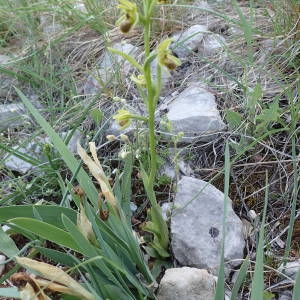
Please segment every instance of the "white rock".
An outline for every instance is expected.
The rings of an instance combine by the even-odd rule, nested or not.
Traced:
[[[257,213],[253,210],[249,210],[248,212],[248,216],[253,222],[257,217]]]
[[[15,102],[17,103],[4,104],[0,105],[0,131],[3,130],[9,129],[28,124],[30,123],[31,119],[30,115],[28,114],[26,109],[22,102]],[[32,94],[27,96],[30,100],[33,105],[38,109],[42,109],[43,105],[39,102],[36,95]],[[0,77],[0,85],[3,83]],[[1,90],[0,93],[0,97],[6,95],[1,95]],[[8,91],[9,87],[7,87]]]
[[[184,267],[178,268],[167,269],[160,283],[158,294],[158,300],[213,300],[215,292],[215,281],[214,277],[205,270],[195,268]]]
[[[218,34],[209,34],[204,37],[202,43],[199,47],[198,50],[204,55],[208,56],[212,56],[220,53],[224,48],[225,50],[226,42],[226,41],[224,37]]]
[[[166,176],[172,180],[176,179],[176,171],[172,164],[168,162],[167,162],[163,164],[160,168],[158,172],[160,176]]]
[[[230,300],[231,298],[231,294],[232,294],[230,290],[226,289],[225,290],[224,300]]]
[[[297,260],[289,262],[286,263],[285,267],[283,267],[283,264],[280,265],[278,269],[278,270],[286,275],[291,278],[295,280],[296,278],[297,272],[299,271],[300,267],[300,259]]]
[[[242,27],[237,26],[234,26],[230,27],[228,31],[230,35],[231,35],[235,37],[243,36],[244,35],[244,31],[240,28]]]
[[[5,267],[4,261],[5,263],[6,257],[4,255],[0,255],[0,277],[4,271]]]
[[[178,166],[180,171],[183,175],[188,176],[192,175],[193,171],[190,165],[182,160],[179,160],[178,162]]]
[[[10,104],[6,104],[0,105],[0,130],[5,130],[9,128],[12,128],[17,127],[23,125],[27,123],[31,120],[27,113],[26,115],[26,110],[23,104],[19,103],[14,103]]]
[[[74,5],[74,9],[75,9],[83,13],[88,13],[87,8],[86,10],[85,4],[81,1],[76,1]]]
[[[37,137],[33,141],[22,147],[14,146],[13,149],[18,151],[29,156],[34,159],[40,160],[41,162],[46,161],[45,157],[43,156],[42,149],[42,144],[50,143],[50,139],[47,137]],[[35,166],[31,163],[25,161],[18,157],[14,155],[8,154],[4,159],[4,166],[9,169],[20,173],[25,174]],[[70,140],[68,145],[68,149],[73,153],[77,153],[77,143],[81,137],[81,133],[77,130],[76,130]],[[68,133],[64,132],[60,134],[62,138],[65,138]]]
[[[279,292],[278,299],[279,300],[292,300],[292,292],[290,291],[285,291],[280,293]]]
[[[191,85],[178,95],[169,106],[169,110],[167,114],[167,118],[171,122],[173,134],[183,133],[182,142],[207,141],[213,140],[216,136],[214,133],[218,132],[224,129],[225,125],[221,118],[215,101],[215,97],[212,93],[197,85]]]
[[[160,176],[164,175],[168,177],[173,180],[177,179],[176,178],[176,170],[174,164],[174,163],[167,162],[163,164],[159,170],[159,174]],[[178,166],[179,175],[181,175],[190,176],[193,172],[193,171],[189,164],[188,164],[182,160],[180,160],[176,163],[178,164],[177,168]]]
[[[193,53],[193,51],[196,51],[200,45],[204,36],[208,29],[207,26],[203,25],[195,25],[193,26],[192,26],[186,30],[180,33],[176,33],[173,37],[174,42],[173,43],[172,47],[171,47],[173,52],[180,58],[185,58]]]
[[[134,202],[130,201],[130,210],[131,212],[135,212],[138,208],[136,204]]]
[[[67,146],[69,150],[73,153],[77,153],[77,144],[80,140],[82,137],[82,135],[80,131],[79,130],[75,130],[72,136],[69,141],[68,145]],[[67,135],[67,133],[63,133],[61,134],[62,138],[65,138]],[[70,134],[70,131],[69,132]]]
[[[59,33],[63,31],[63,25],[56,21],[54,16],[48,15],[42,15],[40,18],[40,26],[41,30],[43,33],[44,38],[47,40]]]
[[[11,61],[11,58],[10,57],[6,55],[0,54],[0,65],[3,64],[5,64]]]
[[[168,221],[171,215],[171,214],[173,207],[173,203],[167,202],[163,202],[165,203],[162,203],[161,207],[163,219],[166,221]]]
[[[3,225],[2,228],[3,231],[5,232],[11,229],[9,226],[5,225]]]
[[[222,230],[224,207],[224,194],[212,185],[204,181],[189,177],[182,177],[177,186],[177,191],[174,202],[174,209],[171,219],[171,225],[172,247],[174,255],[180,264],[195,267],[209,269],[215,274],[217,274],[220,260],[222,235]],[[243,226],[241,221],[234,212],[231,203],[229,199],[227,207],[227,215],[225,243],[225,251],[224,255],[227,262],[228,267],[234,267],[240,264],[240,261],[230,261],[242,259],[245,242],[243,236]]]
[[[27,173],[33,166],[30,162],[27,162],[16,156],[12,155],[7,155],[4,160],[4,166],[9,169],[20,173],[23,174]],[[31,149],[34,145],[36,143],[29,143],[26,148],[22,147],[16,146],[13,147],[14,150],[18,150],[20,153],[30,155],[30,153],[28,153],[28,149]]]
[[[116,83],[116,74],[120,74],[123,78],[128,75],[133,68],[132,65],[119,55],[111,53],[110,51],[106,51],[100,62],[99,66],[97,70],[93,72],[93,74],[89,75],[83,89],[86,96],[91,96],[97,94],[102,88],[108,84]],[[111,47],[134,57],[137,56],[139,48],[127,43],[117,43],[111,46]]]

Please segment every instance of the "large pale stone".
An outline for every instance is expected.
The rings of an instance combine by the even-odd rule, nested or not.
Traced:
[[[131,64],[119,55],[111,53],[110,51],[106,51],[104,55],[99,64],[98,69],[88,76],[87,80],[84,86],[84,94],[87,96],[91,96],[97,94],[104,86],[113,84],[117,82],[116,78],[119,74],[123,78],[128,75],[133,68]],[[117,43],[111,46],[116,49],[134,57],[138,54],[138,48],[128,43]]]
[[[167,118],[171,122],[172,128],[172,133],[177,134],[182,132],[183,134],[182,142],[209,141],[215,138],[215,133],[223,130],[225,126],[221,118],[215,101],[215,97],[212,93],[197,85],[191,85],[185,89],[182,93],[177,96],[169,106],[169,110],[167,114]]]
[[[166,270],[165,274],[160,283],[158,295],[158,300],[213,300],[215,292],[215,278],[205,270],[195,268],[184,267],[180,268],[175,268]]]
[[[218,34],[210,34],[206,36],[205,36],[201,44],[198,49],[203,55],[211,56],[219,54],[224,50],[226,45],[226,41],[224,37]]]
[[[224,207],[224,194],[212,185],[204,181],[189,177],[183,177],[178,183],[176,196],[174,202],[175,209],[172,214],[171,221],[172,248],[176,259],[183,265],[194,267],[203,268],[211,270],[213,274],[217,274],[220,261]],[[233,211],[230,198],[228,199],[225,235],[225,251],[224,256],[228,267],[234,267],[240,264],[240,261],[231,261],[242,259],[245,243],[243,235],[243,225],[241,221]]]
[[[208,29],[207,26],[203,25],[195,25],[182,32],[178,33],[177,33],[173,36],[173,40],[174,42],[172,46],[172,50],[178,57],[182,59],[185,58],[193,53],[193,51],[196,51],[200,45],[204,36]]]

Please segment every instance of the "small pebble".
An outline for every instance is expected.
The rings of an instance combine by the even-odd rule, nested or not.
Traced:
[[[5,266],[4,262],[6,261],[6,257],[4,255],[0,255],[0,277],[3,273],[5,268]]]

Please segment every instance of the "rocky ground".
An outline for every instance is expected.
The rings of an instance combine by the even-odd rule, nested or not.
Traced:
[[[294,51],[298,42],[292,32],[278,32],[274,25],[277,9],[270,3],[257,3],[251,9],[248,1],[240,1],[237,8],[228,1],[194,1],[184,8],[165,7],[159,10],[152,47],[165,37],[173,37],[172,51],[181,61],[181,66],[171,73],[164,72],[162,76],[163,86],[156,115],[160,162],[157,189],[161,206],[170,225],[172,260],[172,268],[165,270],[158,289],[158,299],[213,299],[222,242],[222,216],[224,212],[224,177],[223,173],[225,144],[229,143],[232,162],[226,223],[225,250],[226,299],[230,299],[231,290],[242,262],[247,256],[251,259],[250,274],[255,265],[257,239],[264,199],[267,171],[269,192],[265,247],[265,289],[278,299],[292,299],[291,293],[297,270],[300,266],[299,247],[298,212],[294,229],[292,247],[284,278],[280,268],[291,210],[292,181],[293,173],[290,131],[279,130],[293,125],[291,104],[298,102],[297,77],[300,56]],[[117,109],[125,108],[137,114],[145,115],[145,108],[130,78],[134,71],[130,64],[106,49],[107,44],[135,57],[139,61],[143,57],[139,27],[124,38],[116,29],[109,30],[105,39],[90,27],[84,27],[59,39],[66,29],[64,24],[44,16],[40,20],[39,58],[43,60],[38,66],[46,79],[34,76],[35,64],[29,61],[33,50],[23,41],[15,41],[23,46],[17,50],[8,44],[0,56],[0,87],[1,171],[1,205],[38,201],[55,202],[61,198],[54,179],[46,183],[42,176],[54,177],[47,167],[49,160],[45,154],[44,145],[51,142],[38,129],[14,90],[15,85],[27,96],[63,138],[67,138],[69,149],[75,154],[77,141],[86,142],[99,132],[96,144],[107,168],[113,178],[113,170],[122,165],[120,135],[124,133],[112,118]],[[140,156],[147,150],[144,125],[137,121],[124,131],[134,144],[133,151]],[[145,205],[136,184],[131,206],[133,217],[138,224],[145,221]],[[239,11],[251,20],[251,42],[247,38],[247,29],[239,16]],[[249,299],[249,278],[240,291],[238,299]],[[298,146],[299,117],[294,124]],[[114,135],[117,140],[107,141],[106,135]],[[68,170],[61,170],[65,177],[69,177]],[[27,66],[22,69],[20,63],[27,62]],[[153,62],[153,75],[155,78],[155,62]],[[48,83],[52,75],[56,79]],[[139,181],[133,173],[134,182]],[[84,7],[78,6],[80,12]]]

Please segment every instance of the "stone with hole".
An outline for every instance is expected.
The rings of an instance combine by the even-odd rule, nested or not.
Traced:
[[[184,176],[178,183],[177,190],[174,202],[174,210],[172,214],[171,221],[172,248],[175,257],[181,265],[208,269],[217,274],[220,261],[224,207],[224,194],[212,185],[202,180]],[[228,276],[229,268],[237,266],[241,263],[240,258],[242,260],[245,243],[243,235],[243,225],[241,221],[232,209],[231,199],[228,199],[225,235],[225,259],[227,267],[226,273]]]

